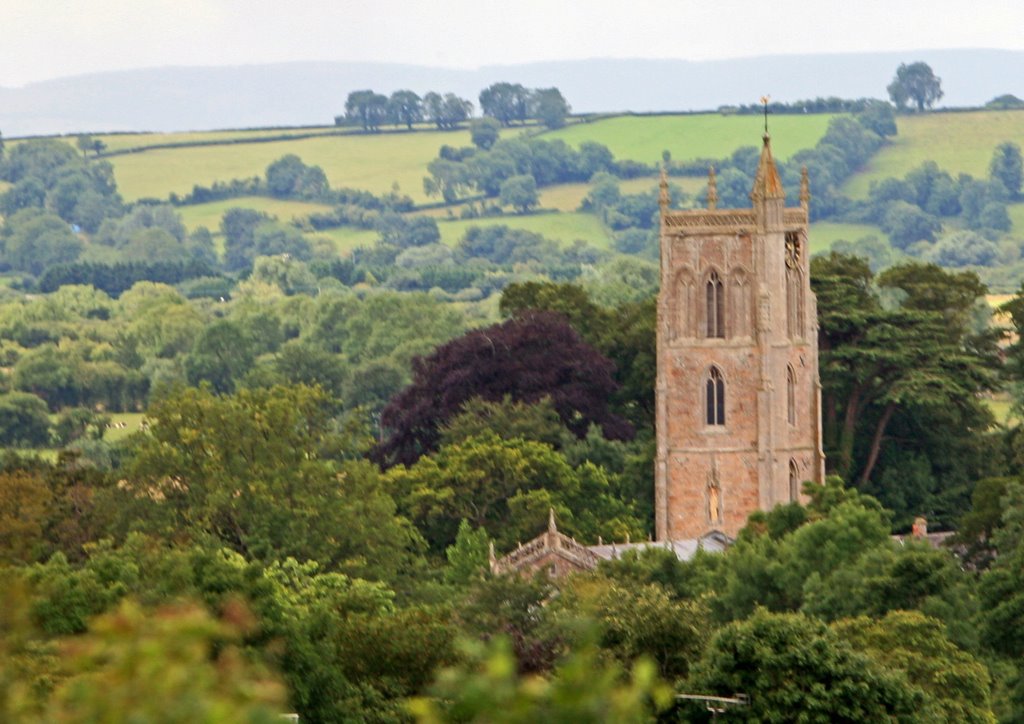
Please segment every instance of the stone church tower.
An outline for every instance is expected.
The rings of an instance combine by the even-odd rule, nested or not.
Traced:
[[[769,137],[766,133],[749,209],[718,209],[713,169],[709,177],[707,209],[681,211],[670,209],[666,176],[661,180],[661,287],[658,301],[656,409],[657,435],[655,504],[657,540],[695,539],[715,529],[734,537],[752,512],[801,498],[801,486],[805,480],[824,481],[818,365],[816,301],[809,284],[808,225],[809,192],[806,169],[802,177],[799,208],[786,208],[782,183],[772,155]]]

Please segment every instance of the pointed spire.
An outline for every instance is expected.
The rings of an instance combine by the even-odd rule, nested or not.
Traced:
[[[670,199],[666,166],[663,164],[661,168],[659,187],[659,206],[662,212],[666,210],[670,204]]]
[[[755,202],[771,199],[784,199],[785,195],[780,177],[772,155],[770,143],[770,136],[766,133],[763,137],[763,146],[758,168],[750,198]]]
[[[809,189],[809,176],[807,166],[802,166],[801,173],[800,195],[799,198],[801,207],[806,213],[809,209],[810,192]]]
[[[549,510],[548,533],[557,533],[556,523],[555,518],[555,512],[552,506]]]
[[[709,170],[707,186],[707,207],[709,210],[713,210],[717,208],[718,199],[717,184],[714,166],[709,166]]]

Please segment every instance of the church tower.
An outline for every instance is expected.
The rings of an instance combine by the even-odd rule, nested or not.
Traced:
[[[718,209],[714,170],[709,175],[706,210],[670,210],[666,175],[662,173],[660,203],[661,288],[658,300],[656,410],[657,443],[655,481],[656,533],[658,540],[695,539],[715,529],[734,537],[752,512],[801,499],[801,484],[807,480],[823,482],[824,462],[821,441],[821,409],[818,364],[816,301],[809,284],[808,225],[809,192],[806,168],[802,175],[799,207],[788,208],[767,132],[751,196],[752,209]]]

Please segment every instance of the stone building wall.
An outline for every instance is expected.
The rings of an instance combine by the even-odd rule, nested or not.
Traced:
[[[715,529],[734,537],[752,512],[799,498],[802,481],[823,481],[823,464],[820,436],[820,388],[818,374],[816,307],[810,287],[807,242],[808,195],[805,175],[799,207],[786,209],[782,187],[766,136],[752,197],[753,209],[717,210],[713,174],[709,182],[709,209],[678,211],[668,209],[667,181],[662,180],[661,249],[662,282],[658,305],[656,524],[658,540],[697,538]]]

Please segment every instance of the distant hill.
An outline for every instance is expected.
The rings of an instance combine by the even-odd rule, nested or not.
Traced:
[[[378,63],[295,63],[224,67],[173,67],[91,74],[30,84],[21,88],[0,88],[0,131],[7,137],[36,134],[138,130],[158,131],[326,124],[342,110],[349,91],[368,87],[386,93],[399,89],[451,91],[476,102],[479,91],[495,81],[506,80],[533,87],[558,86],[577,112],[710,110],[722,105],[754,102],[767,92],[776,100],[788,101],[819,96],[882,97],[898,63],[925,60],[943,80],[945,106],[979,105],[1005,92],[1024,97],[1024,52],[987,50],[933,50],[890,53],[774,56],[716,61],[601,59],[484,67],[473,71]]]

